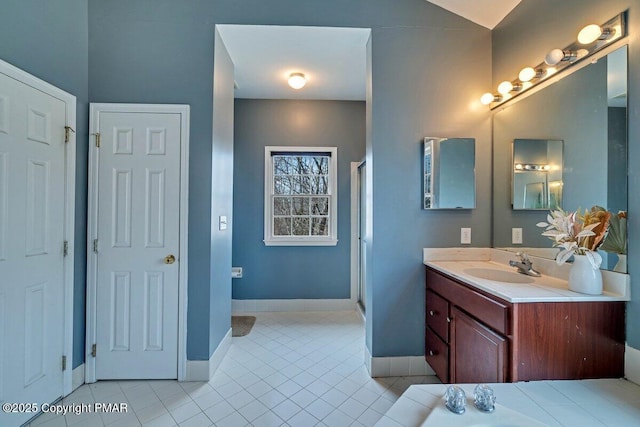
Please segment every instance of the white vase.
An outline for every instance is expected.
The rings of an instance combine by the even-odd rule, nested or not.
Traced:
[[[627,255],[625,254],[617,254],[618,258],[618,260],[613,269],[613,271],[623,273],[627,273]]]
[[[593,295],[598,295],[602,294],[603,285],[602,284],[602,275],[600,269],[593,267],[586,255],[576,255],[574,257],[574,261],[569,273],[569,289],[576,292]]]

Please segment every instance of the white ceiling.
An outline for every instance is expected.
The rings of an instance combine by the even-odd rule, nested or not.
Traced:
[[[235,66],[236,98],[275,99],[310,99],[365,100],[366,62],[366,43],[370,34],[370,29],[286,26],[216,25]],[[493,29],[521,0],[426,0],[487,28]],[[302,90],[294,90],[287,85],[287,76],[294,72],[303,72],[307,77],[307,84]]]
[[[283,26],[218,25],[217,27],[235,67],[236,98],[275,99],[310,99],[365,100],[366,58],[366,43],[369,37],[370,29]],[[294,90],[287,85],[288,74],[301,71],[307,78],[307,85],[299,90]]]
[[[487,28],[492,29],[508,14],[519,4],[521,0],[426,0],[428,1]]]

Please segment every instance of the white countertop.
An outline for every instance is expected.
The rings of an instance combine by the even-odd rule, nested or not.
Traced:
[[[629,292],[628,275],[603,271],[604,287],[603,295],[589,295],[573,292],[568,289],[567,274],[569,266],[558,267],[554,261],[531,257],[534,262],[534,268],[542,272],[542,277],[537,278],[523,275],[521,279],[530,283],[510,283],[480,278],[469,273],[476,269],[486,269],[499,270],[513,274],[517,269],[508,266],[508,259],[514,258],[514,254],[494,249],[481,249],[471,248],[467,251],[460,248],[450,249],[425,249],[424,264],[459,280],[511,303],[550,302],[568,302],[629,301],[630,297]]]
[[[466,272],[475,268],[489,268],[511,272],[515,270],[493,261],[442,261],[440,262],[429,262],[425,264],[448,275],[505,300],[512,303],[543,302],[567,302],[588,301],[592,302],[601,301],[626,301],[625,296],[605,291],[602,295],[589,295],[577,293],[569,290],[567,281],[549,276],[535,277],[523,276],[532,283],[510,283],[495,281],[479,278]]]
[[[516,411],[552,427],[599,426],[634,427],[640,425],[640,386],[623,379],[599,379],[575,381],[539,381],[515,383],[489,384],[495,391],[497,403],[509,409]],[[444,405],[443,397],[447,384],[411,385],[378,422],[375,427],[421,427],[430,413],[437,405]],[[474,384],[462,384],[468,399],[473,397]],[[498,421],[500,416],[498,409],[489,416]],[[456,419],[465,415],[450,414]]]

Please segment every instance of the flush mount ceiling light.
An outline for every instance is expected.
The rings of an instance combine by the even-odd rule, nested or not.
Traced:
[[[624,12],[617,15],[602,25],[590,24],[583,28],[579,33],[576,41],[562,49],[557,48],[550,51],[545,57],[543,62],[534,67],[527,66],[521,70],[516,80],[502,82],[498,85],[497,94],[491,92],[483,94],[480,100],[482,104],[489,105],[492,109],[547,80],[553,75],[591,56],[627,35],[626,22],[628,13]]]
[[[288,78],[288,82],[289,86],[296,90],[300,89],[305,86],[306,82],[306,78],[304,74],[299,72],[295,72],[297,73],[291,73]]]

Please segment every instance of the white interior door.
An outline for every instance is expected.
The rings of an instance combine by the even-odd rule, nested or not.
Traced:
[[[100,136],[100,145],[98,149],[97,220],[96,358],[95,363],[96,379],[144,379],[177,378],[178,354],[178,313],[180,249],[180,202],[181,114],[99,111],[96,125]]]
[[[62,101],[0,72],[0,402],[44,403],[53,401],[63,395],[63,375],[61,363],[64,343],[64,266],[63,252],[65,208],[65,143],[66,105]],[[32,417],[35,413],[7,414],[0,410],[0,425],[18,425]]]

